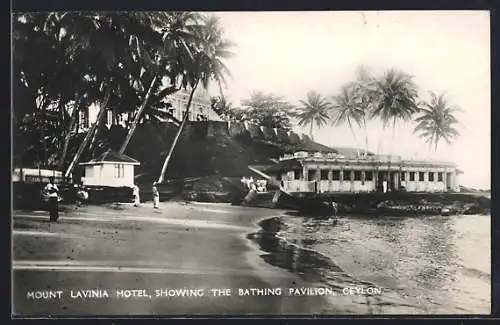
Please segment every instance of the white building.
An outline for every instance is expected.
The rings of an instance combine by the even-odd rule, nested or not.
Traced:
[[[134,187],[134,167],[141,164],[137,160],[122,154],[117,153],[113,151],[109,150],[98,157],[88,162],[81,163],[79,164],[84,166],[84,176],[82,179],[83,186],[97,186],[120,187]]]
[[[459,186],[458,175],[462,173],[453,162],[446,162],[403,160],[400,156],[370,155],[362,157],[345,157],[333,149],[329,152],[310,152],[302,151],[282,156],[277,164],[264,169],[263,171],[281,181],[283,189],[290,193],[308,193],[367,192],[382,191],[382,184],[385,180],[389,191],[426,192],[444,192],[448,191],[459,192]]]
[[[207,90],[203,89],[202,87],[198,87],[195,92],[191,103],[189,115],[189,121],[205,120],[216,121],[222,121],[222,119],[215,113],[211,107],[211,97]],[[190,89],[185,90],[183,89],[165,98],[165,102],[171,103],[172,106],[169,110],[172,115],[178,120],[182,120],[185,114],[187,104],[190,94]]]
[[[208,91],[199,86],[196,90],[191,103],[189,115],[189,121],[209,120],[210,121],[222,121],[218,114],[214,112],[211,106],[211,97]],[[171,104],[173,106],[164,110],[171,113],[178,121],[182,120],[186,110],[186,106],[190,95],[190,90],[181,89],[173,94],[166,97],[163,102]],[[96,120],[99,109],[99,105],[92,105],[86,110],[79,111],[79,131],[86,131]],[[125,126],[125,122],[127,118],[128,113],[116,114],[111,111],[113,110],[108,110],[105,118],[106,120],[106,126],[109,127],[114,124]]]

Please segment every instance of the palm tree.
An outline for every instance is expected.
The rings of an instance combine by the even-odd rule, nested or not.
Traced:
[[[156,71],[152,77],[148,90],[138,111],[136,112],[134,120],[124,141],[119,151],[120,153],[124,153],[135,131],[138,124],[145,112],[151,97],[155,97],[151,101],[157,104],[165,97],[181,89],[177,85],[178,79],[182,78],[186,79],[185,71],[186,67],[193,58],[189,47],[195,40],[195,33],[198,27],[201,16],[199,14],[190,12],[169,12],[167,13],[158,13],[152,14],[152,23],[157,28],[162,29],[162,44],[157,50],[156,56],[158,60],[149,62],[149,64],[153,63],[152,71]],[[149,53],[137,36],[133,36],[133,42],[137,48],[136,52],[138,56],[142,53]],[[171,85],[155,95],[156,90],[159,88],[162,75],[167,76],[170,80]],[[149,112],[155,113],[154,109]],[[150,56],[148,60],[153,60]]]
[[[373,84],[373,88],[370,94],[373,101],[373,108],[371,112],[371,117],[378,118],[382,121],[384,130],[392,120],[393,131],[392,136],[392,149],[394,145],[396,123],[398,120],[407,121],[411,120],[412,116],[417,112],[418,108],[416,101],[418,96],[417,87],[412,80],[412,76],[395,69],[390,69],[384,74],[382,78],[374,80]]]
[[[188,61],[187,67],[186,71],[182,77],[182,83],[184,88],[190,87],[191,89],[189,98],[187,103],[184,117],[166,157],[160,174],[157,183],[162,183],[169,163],[181,134],[185,127],[189,118],[189,112],[192,100],[197,87],[200,83],[207,90],[210,81],[225,82],[225,75],[230,75],[229,69],[225,65],[222,60],[233,56],[229,49],[233,44],[224,38],[223,31],[220,26],[218,19],[214,16],[205,16],[203,19],[203,24],[196,27],[195,36],[197,41],[186,45],[190,51],[192,60]]]
[[[374,78],[370,74],[368,70],[364,66],[360,66],[356,72],[356,80],[351,84],[353,88],[354,94],[360,113],[362,113],[362,125],[365,131],[365,155],[369,150],[369,143],[367,127],[367,118],[370,119],[370,114],[372,107],[372,102]]]
[[[129,78],[138,78],[127,72],[140,70],[136,67],[143,62],[134,62],[135,53],[130,50],[130,39],[133,32],[129,29],[131,16],[126,13],[95,13],[72,13],[62,16],[60,22],[64,22],[63,27],[68,34],[72,35],[71,42],[67,45],[68,56],[71,61],[86,66],[85,76],[88,80],[92,80],[93,86],[89,91],[96,100],[104,94],[104,100],[100,100],[101,104],[96,120],[87,133],[76,154],[69,165],[65,173],[65,177],[69,176],[92,137],[91,148],[97,137],[96,134],[106,112],[108,104],[114,101],[119,103],[118,95],[127,93]]]
[[[353,128],[353,122],[357,124],[358,126],[361,125],[363,116],[363,110],[359,108],[359,106],[354,88],[350,85],[346,85],[342,87],[340,94],[333,97],[333,124],[337,126],[342,124],[347,123],[351,132],[356,143],[357,154],[359,155],[359,146],[358,141]]]
[[[436,152],[440,140],[443,140],[449,144],[460,135],[454,126],[459,123],[454,114],[461,110],[458,108],[450,107],[450,106],[445,97],[444,93],[438,96],[434,93],[430,91],[431,102],[422,102],[419,112],[421,114],[414,121],[418,123],[413,133],[418,133],[420,138],[423,138],[429,145],[429,152],[431,148],[434,144],[434,152]]]
[[[298,112],[296,113],[296,117],[298,120],[298,126],[304,126],[309,125],[309,135],[314,141],[313,132],[313,126],[315,123],[319,129],[326,124],[330,118],[329,111],[331,107],[330,103],[325,100],[321,95],[315,91],[311,91],[307,93],[307,100],[305,101],[301,100],[302,107],[298,108]]]

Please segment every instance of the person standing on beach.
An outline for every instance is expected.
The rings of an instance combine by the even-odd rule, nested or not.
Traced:
[[[133,189],[134,203],[134,207],[138,207],[140,204],[140,197],[139,188],[135,183]]]
[[[48,194],[49,198],[49,204],[50,222],[57,222],[58,218],[59,218],[58,211],[58,201],[59,197],[58,194],[59,190],[57,184],[56,186],[54,177],[50,177],[49,179],[49,183],[45,186],[45,190]]]
[[[159,207],[159,192],[157,188],[157,182],[154,182],[153,185],[152,189],[153,199],[153,205],[155,209],[158,209]]]

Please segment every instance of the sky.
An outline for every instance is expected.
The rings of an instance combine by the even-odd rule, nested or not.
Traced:
[[[464,173],[460,178],[461,185],[490,189],[490,105],[490,32],[489,11],[458,11],[358,12],[309,11],[305,12],[232,12],[216,13],[228,39],[236,43],[232,51],[236,55],[225,62],[232,74],[224,91],[226,98],[236,106],[254,90],[280,95],[293,104],[299,105],[301,99],[305,99],[308,91],[315,90],[328,99],[339,92],[342,85],[354,79],[357,67],[364,66],[375,74],[380,74],[390,68],[400,69],[413,76],[422,100],[429,100],[429,90],[439,94],[444,92],[451,105],[459,107],[462,111],[457,117],[461,123],[458,129],[461,135],[451,146],[441,142],[436,153],[430,153],[424,142],[412,133],[414,125],[410,123],[400,123],[396,129],[394,142],[391,128],[383,132],[381,123],[374,121],[369,123],[367,130],[370,150],[396,154],[409,158],[420,158],[455,162]],[[358,146],[348,126],[327,126],[313,132],[315,141],[332,146]],[[356,128],[355,134],[360,147],[365,145],[365,132]],[[308,133],[307,129],[294,128],[297,133]]]

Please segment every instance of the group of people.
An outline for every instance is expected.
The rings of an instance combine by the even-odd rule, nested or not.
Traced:
[[[157,182],[154,182],[152,186],[153,205],[154,209],[158,209],[160,200],[159,197],[159,191],[157,187]],[[134,202],[134,206],[137,207],[140,205],[140,190],[139,188],[135,183],[133,189]]]
[[[59,218],[59,202],[62,201],[62,194],[58,186],[55,181],[55,177],[50,177],[47,185],[43,189],[42,194],[43,198],[42,200],[48,204],[49,213],[51,222],[57,222]],[[79,207],[82,205],[87,204],[89,197],[88,191],[83,185],[79,184],[74,184],[74,190],[76,206]]]
[[[56,183],[54,177],[50,177],[47,185],[43,188],[42,193],[42,200],[48,204],[49,214],[49,218],[50,222],[58,222],[59,216],[59,203],[62,199],[59,187]],[[83,185],[74,184],[76,199],[75,197],[76,207],[80,207],[80,206],[88,203],[89,195],[88,191]],[[159,192],[157,186],[157,182],[154,182],[152,187],[153,203],[153,207],[158,210],[159,207]],[[134,184],[133,190],[134,202],[134,206],[137,207],[140,205],[140,194],[139,187]]]
[[[266,192],[267,190],[267,181],[265,180],[254,180],[253,177],[242,177],[241,181],[249,190],[253,190],[259,192]]]

